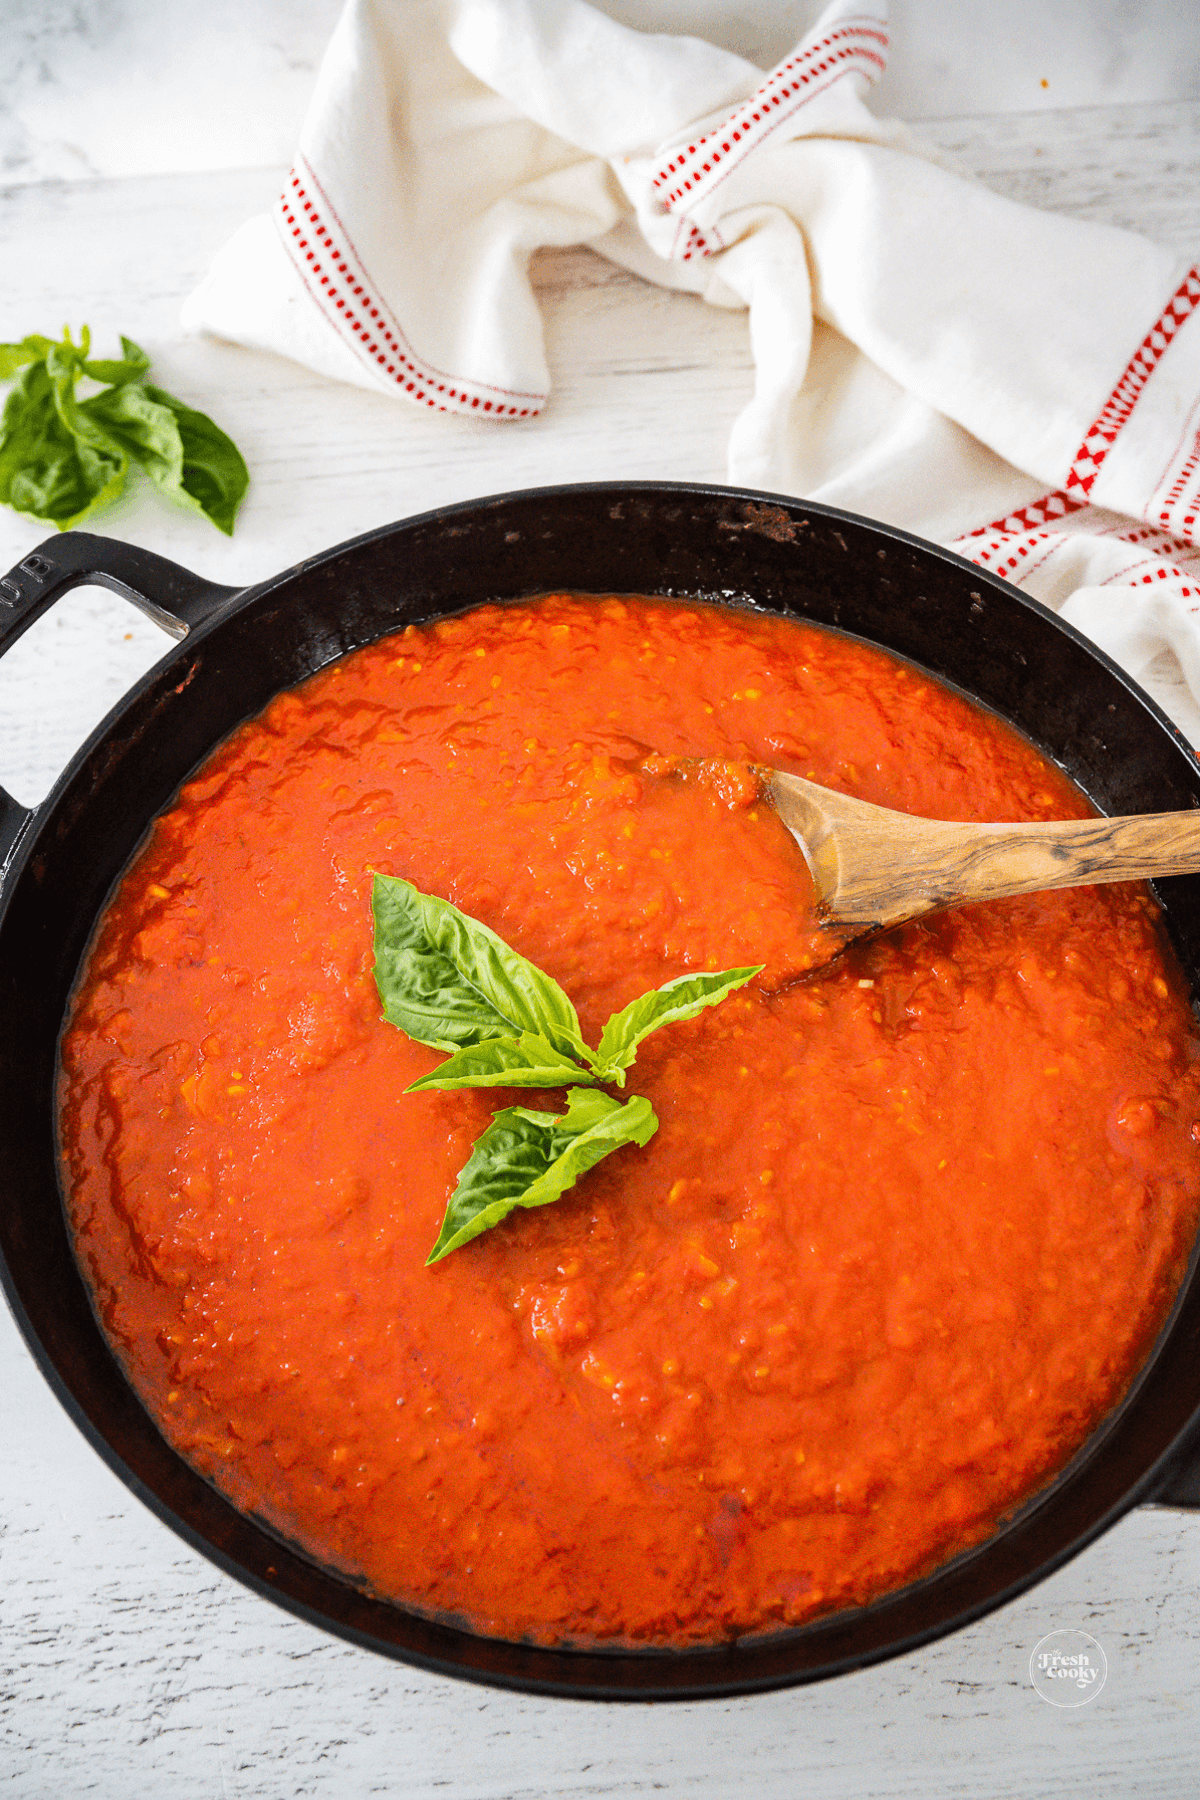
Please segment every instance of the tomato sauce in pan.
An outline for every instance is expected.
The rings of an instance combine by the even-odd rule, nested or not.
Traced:
[[[1059,892],[950,913],[876,938],[812,977],[809,887],[799,849],[751,789],[658,779],[638,767],[648,754],[770,763],[893,808],[950,818],[1032,820],[1089,813],[1078,791],[1016,733],[919,672],[851,639],[749,611],[555,596],[415,627],[337,662],[233,734],[156,824],[100,924],[62,1043],[62,1139],[69,1220],[103,1325],[131,1381],[170,1442],[239,1506],[375,1593],[510,1639],[686,1644],[791,1626],[892,1590],[983,1538],[1066,1463],[1127,1389],[1175,1296],[1198,1221],[1200,1114],[1197,1031],[1146,889],[1128,885]],[[559,1106],[556,1094],[402,1091],[441,1058],[383,1022],[371,972],[370,871],[403,876],[484,921],[567,988],[591,1042],[612,1010],[685,970],[766,964],[759,980],[714,1008],[645,1040],[629,1080],[662,1122],[649,1146],[615,1152],[557,1204],[514,1216],[430,1269],[424,1263],[471,1143],[500,1105]]]

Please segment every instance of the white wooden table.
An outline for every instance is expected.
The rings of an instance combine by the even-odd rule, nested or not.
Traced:
[[[1054,1791],[1185,1800],[1200,1790],[1200,1517],[1144,1508],[1024,1600],[924,1652],[825,1685],[726,1703],[621,1708],[513,1696],[425,1675],[339,1643],[251,1595],[185,1547],[125,1492],[65,1419],[0,1307],[0,1792],[28,1800],[316,1796],[513,1797],[688,1795],[972,1797],[981,1800]],[[724,478],[724,439],[752,379],[744,318],[648,288],[583,251],[543,257],[538,269],[555,389],[543,418],[518,428],[436,417],[329,383],[274,358],[180,336],[177,307],[219,242],[278,191],[280,169],[0,189],[5,276],[0,339],[88,320],[105,355],[123,330],[150,350],[157,380],[219,418],[246,453],[255,482],[233,542],[141,492],[89,527],[141,543],[225,582],[251,581],[364,529],[445,502],[534,483],[603,477]],[[1141,229],[1194,251],[1200,235],[1200,106],[1180,102],[946,122],[929,129],[942,147],[1012,196]],[[62,604],[0,665],[0,779],[27,803],[37,800],[86,730],[165,646],[155,629],[112,597],[90,589]],[[1109,1657],[1108,1685],[1093,1704],[1069,1712],[1044,1704],[1028,1682],[1029,1653],[1044,1633],[1066,1626],[1091,1632]],[[0,511],[0,573],[47,535],[35,524]]]

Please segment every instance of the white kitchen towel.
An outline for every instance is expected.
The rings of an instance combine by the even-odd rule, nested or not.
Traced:
[[[250,220],[224,248],[185,310],[185,324],[289,355],[321,372],[434,409],[515,421],[538,413],[550,387],[528,261],[537,247],[583,243],[652,281],[747,311],[757,379],[729,442],[729,480],[840,505],[941,540],[1057,608],[1138,676],[1170,648],[1200,702],[1200,268],[1133,233],[1023,208],[945,169],[864,104],[887,59],[886,0],[835,0],[788,58],[771,71],[677,29],[682,5],[673,0],[670,32],[629,28],[583,0],[349,0],[323,65],[294,165],[273,215]]]

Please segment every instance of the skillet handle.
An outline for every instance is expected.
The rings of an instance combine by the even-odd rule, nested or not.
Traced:
[[[215,613],[240,590],[215,584],[149,551],[116,540],[80,532],[67,532],[43,542],[0,580],[0,657],[62,595],[85,582],[101,585],[130,600],[171,635],[180,639]],[[0,787],[0,879],[6,871],[34,815]]]
[[[27,809],[20,804],[0,786],[0,883],[34,814],[34,809]]]
[[[1200,1511],[1200,1440],[1189,1445],[1174,1460],[1165,1478],[1150,1500],[1151,1505]]]
[[[115,540],[81,532],[68,532],[43,542],[0,580],[0,657],[62,594],[83,583],[96,583],[129,599],[174,637],[181,638],[208,618],[239,590],[215,584],[147,550]]]

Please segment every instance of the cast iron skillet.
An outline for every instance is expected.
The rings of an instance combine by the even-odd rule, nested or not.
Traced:
[[[86,580],[121,592],[184,641],[138,684],[88,742],[42,805],[28,812],[0,790],[0,1137],[6,1177],[0,1229],[4,1284],[19,1325],[50,1384],[96,1450],[155,1513],[222,1568],[299,1615],[356,1643],[443,1673],[533,1691],[610,1700],[722,1696],[809,1681],[901,1653],[969,1622],[1048,1574],[1138,1502],[1200,1506],[1200,1279],[1190,1279],[1135,1391],[1054,1484],[984,1545],[893,1596],[790,1633],[720,1649],[644,1654],[558,1651],[489,1640],[370,1598],[292,1550],[229,1504],[167,1446],[129,1388],[99,1330],[69,1244],[57,1180],[53,1106],[57,1041],[72,983],[99,910],[147,827],[195,766],[240,720],[341,653],[403,626],[490,600],[556,590],[691,595],[801,615],[886,646],[975,695],[1037,741],[1107,813],[1162,811],[1200,806],[1200,765],[1170,723],[1119,670],[1037,604],[965,561],[904,534],[827,508],[728,489],[639,483],[536,490],[444,509],[367,534],[246,591],[219,587],[133,546],[74,532],[48,541],[0,583],[0,654],[60,595]],[[1194,989],[1200,988],[1200,876],[1160,883],[1170,931]]]

